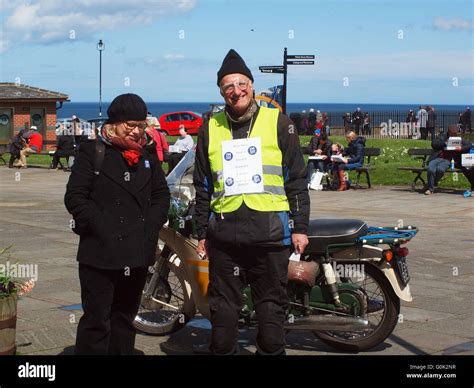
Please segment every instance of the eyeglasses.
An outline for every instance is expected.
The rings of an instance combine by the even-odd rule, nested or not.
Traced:
[[[247,80],[241,80],[239,79],[231,83],[226,84],[222,86],[221,87],[222,92],[227,95],[234,93],[237,87],[240,91],[245,91],[248,87],[251,81]]]
[[[145,122],[135,123],[137,122],[123,122],[125,129],[131,131],[138,127],[141,130],[145,130],[148,126],[149,125]]]

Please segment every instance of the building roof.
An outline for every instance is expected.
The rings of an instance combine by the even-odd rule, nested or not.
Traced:
[[[27,85],[14,83],[0,82],[0,100],[44,100],[65,101],[69,101],[69,96],[65,94],[44,89],[34,87]]]

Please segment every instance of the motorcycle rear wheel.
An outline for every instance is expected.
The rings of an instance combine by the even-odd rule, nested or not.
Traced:
[[[160,272],[160,277],[152,293],[151,298],[147,298],[143,295],[138,313],[134,321],[134,326],[140,331],[152,335],[168,335],[182,328],[196,313],[195,303],[190,296],[189,285],[185,280],[185,276],[181,266],[181,261],[178,256],[174,254],[168,249],[169,255],[166,259]],[[153,267],[150,267],[144,290],[147,289],[148,283],[153,275]]]
[[[385,275],[378,268],[371,264],[366,264],[364,268],[365,274],[365,279],[361,281],[353,281],[353,279],[344,279],[353,283],[359,284],[367,295],[369,306],[380,306],[382,308],[372,307],[373,311],[368,311],[365,317],[374,328],[373,330],[366,332],[341,332],[335,331],[313,332],[322,342],[336,349],[344,351],[353,352],[365,351],[373,348],[384,341],[393,331],[397,323],[400,310],[400,300],[393,290]]]

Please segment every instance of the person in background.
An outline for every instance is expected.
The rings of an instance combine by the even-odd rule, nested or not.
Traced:
[[[324,112],[323,111],[322,116],[323,129],[325,129],[327,135],[330,136],[330,127],[329,120],[328,116],[326,112]]]
[[[328,138],[328,136],[325,130],[316,129],[308,147],[306,148],[305,153],[311,156],[318,156],[322,158],[321,160],[317,159],[308,159],[307,172],[307,183],[309,184],[312,176],[315,170],[319,170],[321,172],[327,172],[330,162],[331,150],[332,142]]]
[[[179,131],[181,137],[175,142],[174,147],[176,152],[171,153],[169,157],[168,164],[169,165],[168,174],[172,171],[185,155],[186,153],[194,147],[194,142],[192,137],[188,133],[185,127],[182,125]]]
[[[306,135],[308,133],[309,127],[308,118],[306,112],[306,110],[303,110],[301,114],[301,119],[299,124],[298,133],[302,135]]]
[[[43,138],[41,134],[37,130],[37,126],[31,126],[29,131],[24,134],[23,133],[23,137],[27,142],[26,146],[20,151],[20,158],[19,162],[14,167],[23,168],[27,168],[27,157],[32,154],[37,154],[41,152],[43,144]]]
[[[79,269],[83,314],[77,327],[76,345],[74,351],[75,355],[133,355],[136,333],[133,322],[137,314],[149,267],[154,264],[159,231],[167,219],[170,197],[168,186],[156,155],[150,155],[146,148],[150,140],[146,132],[146,103],[136,94],[123,94],[114,99],[107,110],[108,118],[102,127],[97,140],[87,140],[82,143],[66,187],[64,202],[75,223],[74,232],[80,236],[77,258]],[[95,165],[98,146],[103,148],[103,159],[100,166]]]
[[[437,116],[436,115],[435,108],[431,106],[427,106],[427,132],[430,133],[431,139],[432,142],[435,138],[435,132]]]
[[[426,110],[425,110],[423,106],[420,106],[418,111],[416,115],[417,125],[421,135],[421,140],[427,140],[428,135],[427,124],[428,114]]]
[[[347,186],[345,171],[352,170],[357,168],[362,167],[364,157],[365,147],[365,138],[357,136],[353,130],[346,135],[346,139],[348,142],[348,147],[342,152],[342,156],[344,157],[342,162],[333,162],[333,172],[337,174],[339,181],[339,186],[337,191],[344,191],[348,189],[348,184]]]
[[[159,122],[156,117],[151,116],[147,116],[147,120],[148,128],[153,134],[156,145],[156,151],[159,162],[162,163],[167,160],[168,156],[169,146],[166,140],[165,136],[160,130],[160,126]]]
[[[371,135],[371,131],[370,122],[371,122],[369,113],[365,113],[364,116],[363,125],[363,129],[362,131],[364,135],[368,135],[369,136]]]
[[[328,167],[330,172],[332,172],[331,181],[331,190],[337,190],[339,181],[337,169],[335,170],[333,167],[335,162],[331,161]],[[342,156],[342,152],[344,151],[344,147],[341,143],[337,142],[336,143],[332,143],[330,153],[331,151],[331,156],[336,155]]]
[[[312,107],[309,111],[308,116],[308,126],[307,131],[309,132],[314,131],[316,125],[317,119],[316,114],[313,108]]]
[[[346,112],[345,115],[342,116],[344,125],[344,129],[346,133],[350,132],[351,131],[351,127],[352,121],[351,116],[349,112]]]
[[[427,171],[428,185],[424,195],[431,195],[434,193],[439,181],[443,176],[445,172],[450,166],[452,159],[454,162],[454,167],[462,169],[463,173],[469,181],[471,185],[471,192],[473,188],[474,178],[472,170],[469,170],[461,167],[461,154],[469,152],[472,145],[468,140],[462,139],[462,144],[454,150],[446,150],[449,137],[459,137],[457,124],[452,124],[448,126],[448,130],[446,134],[441,134],[439,137],[432,141],[432,147],[433,151],[429,159]]]
[[[363,123],[364,116],[362,112],[360,107],[357,107],[355,112],[354,112],[352,116],[352,120],[354,124],[354,129],[357,136],[361,135],[360,134],[360,130]]]
[[[64,124],[58,123],[56,131],[57,137],[56,150],[53,156],[52,162],[49,169],[57,169],[61,157],[65,157],[67,161],[67,166],[66,171],[70,171],[71,164],[70,163],[69,158],[75,154],[76,146],[75,148],[74,135],[67,133],[69,131],[64,131]]]
[[[469,132],[470,135],[472,133],[471,120],[471,112],[470,107],[467,107],[465,111],[462,113],[460,117],[460,121],[462,125],[463,130],[463,134]]]
[[[22,136],[27,132],[26,128],[21,130],[12,138],[11,142],[9,145],[10,158],[8,167],[13,169],[14,165],[14,161],[17,159],[20,160],[20,152],[26,145],[26,139]]]

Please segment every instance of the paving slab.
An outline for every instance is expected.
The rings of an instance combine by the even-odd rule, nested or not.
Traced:
[[[411,274],[412,303],[402,302],[401,312],[403,318],[389,338],[377,347],[359,355],[468,354],[473,354],[474,332],[473,304],[474,298],[474,202],[472,198],[465,199],[457,192],[444,192],[427,197],[406,187],[388,187],[376,186],[372,189],[351,190],[346,192],[311,192],[311,218],[360,218],[377,227],[399,224],[419,226],[421,232],[407,245],[410,250],[408,263]],[[82,315],[76,257],[78,238],[69,228],[70,216],[64,207],[63,198],[69,174],[43,169],[29,169],[21,172],[0,167],[0,247],[12,245],[10,252],[11,258],[18,262],[38,265],[38,283],[30,294],[20,299],[18,309],[17,343],[21,354],[72,354],[78,321]],[[143,354],[194,354],[193,346],[207,343],[210,333],[210,324],[198,316],[183,329],[168,336],[153,336],[138,334],[136,344],[137,352]],[[288,355],[337,355],[346,353],[336,351],[320,341],[310,332],[292,332],[287,335]],[[241,328],[240,343],[243,354],[252,354],[255,350],[255,329]]]

